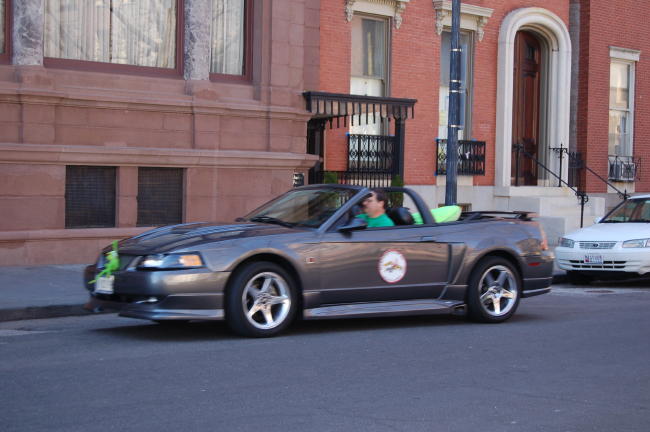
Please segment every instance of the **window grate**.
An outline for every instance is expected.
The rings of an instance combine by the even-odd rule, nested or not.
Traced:
[[[628,261],[605,261],[601,264],[587,263],[583,260],[570,260],[570,264],[573,269],[577,269],[606,270],[617,270],[624,269]]]
[[[616,244],[616,242],[590,241],[580,241],[579,244],[580,249],[612,249]]]
[[[137,226],[157,226],[182,223],[183,213],[183,168],[138,168],[138,207]]]
[[[65,212],[65,228],[88,228],[115,227],[116,199],[116,167],[89,166],[66,166]]]

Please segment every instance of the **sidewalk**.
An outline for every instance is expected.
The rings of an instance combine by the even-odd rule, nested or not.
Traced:
[[[0,267],[0,322],[18,320],[50,318],[68,316],[88,315],[92,313],[83,309],[83,305],[88,299],[88,293],[83,286],[83,270],[86,265],[50,265],[46,266],[18,267]],[[556,269],[554,276],[554,283],[559,283],[565,281],[565,275],[563,271]]]
[[[50,265],[48,266],[14,267],[0,267],[0,321],[47,318],[66,316],[85,315],[90,313],[83,309],[83,304],[87,301],[88,293],[83,287],[82,275],[85,265]]]

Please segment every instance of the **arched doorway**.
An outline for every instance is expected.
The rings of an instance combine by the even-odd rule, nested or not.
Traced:
[[[534,130],[536,134],[536,158],[549,167],[553,172],[560,173],[559,160],[549,149],[569,142],[570,75],[571,69],[571,43],[567,27],[563,20],[551,11],[538,7],[515,9],[504,18],[499,33],[499,43],[497,77],[497,117],[495,147],[495,187],[508,187],[514,185],[513,153],[516,134],[528,139],[526,128]],[[528,73],[535,69],[530,61],[526,62],[527,57],[538,57],[537,72],[538,78],[523,79],[516,83],[515,60],[518,51],[524,51],[518,56],[525,61],[519,66],[522,71]],[[533,104],[526,103],[526,98],[523,99],[524,109],[515,107],[515,94],[518,88],[528,86],[534,89],[538,84],[539,90],[532,91],[530,98],[538,98]],[[535,163],[535,168],[530,169],[525,183],[540,186],[546,185],[548,176]],[[532,53],[525,43],[522,47],[521,40],[527,36],[531,37],[526,39],[532,43]],[[563,164],[560,176],[566,179],[567,167]],[[514,122],[523,121],[525,117],[529,117],[529,121],[517,127]],[[515,47],[518,40],[520,50]]]
[[[513,79],[512,161],[511,166],[511,183],[515,185],[538,185],[537,163],[531,158],[540,159],[540,129],[542,64],[542,44],[535,34],[529,31],[518,31],[515,36]]]

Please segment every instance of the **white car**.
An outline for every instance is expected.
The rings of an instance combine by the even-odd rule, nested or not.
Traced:
[[[566,271],[569,281],[576,284],[587,283],[593,279],[644,275],[650,272],[650,195],[638,195],[625,200],[594,225],[575,231],[561,238],[555,251],[557,266]]]

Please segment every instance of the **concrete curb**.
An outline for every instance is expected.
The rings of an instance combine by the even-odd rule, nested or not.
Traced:
[[[93,313],[84,309],[82,304],[76,305],[63,305],[35,306],[22,308],[4,309],[0,309],[0,322],[37,319],[53,318],[73,316],[89,315]]]

